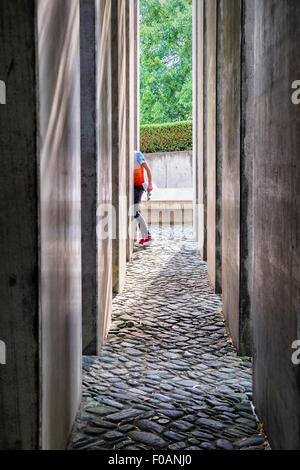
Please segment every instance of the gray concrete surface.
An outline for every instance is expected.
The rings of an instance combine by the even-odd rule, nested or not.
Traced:
[[[126,127],[127,141],[126,139],[127,175],[127,204],[129,208],[133,208],[134,200],[133,188],[134,180],[134,153],[139,147],[139,119],[140,115],[138,103],[139,103],[139,63],[140,59],[139,50],[139,0],[131,0],[126,2]],[[126,245],[126,257],[128,262],[131,259],[133,251],[133,246],[134,242],[133,231],[129,229]],[[128,213],[128,224],[133,227],[133,211]]]
[[[97,114],[97,153],[98,157],[97,174],[97,202],[98,206],[104,204],[104,208],[112,205],[112,160],[113,156],[112,151],[112,102],[111,95],[112,91],[111,74],[111,0],[96,0],[96,7],[96,80],[97,84],[96,97],[97,102],[96,106]],[[112,290],[112,240],[108,237],[98,237],[97,238],[98,245],[97,258],[98,292],[98,327],[95,334],[102,347],[109,330],[111,320]],[[97,225],[101,221],[104,214],[98,211],[97,214]]]
[[[80,56],[79,33],[79,0],[39,0],[37,7],[37,15],[39,79],[39,177],[40,214],[39,219],[40,231],[40,348],[40,393],[41,445],[43,449],[64,449],[69,436],[81,397],[81,368],[82,346],[81,307],[81,198],[80,149]],[[39,336],[36,330],[36,342]],[[34,55],[34,45],[31,51]]]
[[[207,260],[207,246],[206,213],[207,202],[206,201],[206,170],[204,138],[205,134],[204,129],[204,110],[205,96],[203,92],[204,86],[204,59],[205,55],[204,44],[204,25],[205,21],[204,14],[204,0],[193,0],[193,194],[193,201],[194,205],[193,212],[193,224],[195,237],[199,244],[200,251],[200,255],[203,259]],[[202,211],[200,212],[200,206],[202,206]]]
[[[223,106],[222,141],[223,157],[222,178],[223,182],[222,187],[223,202],[222,213],[222,262],[223,266],[222,275],[223,308],[226,321],[235,345],[239,350],[240,340],[240,320],[239,313],[240,291],[240,112],[241,60],[240,62],[241,48],[241,0],[226,0],[223,5],[224,13],[223,52],[224,65],[223,72]]]
[[[241,210],[240,215],[241,219],[240,234],[240,310],[239,314],[240,320],[240,333],[239,352],[243,355],[252,355],[253,351],[252,325],[251,310],[251,297],[253,277],[252,267],[253,262],[253,157],[255,149],[254,126],[254,103],[253,99],[254,79],[254,2],[248,1],[243,3],[242,16],[242,20],[241,41],[242,45],[241,64],[241,165],[240,169],[241,175],[241,187],[240,198]]]
[[[1,45],[0,64],[0,76],[7,84],[6,105],[0,105],[0,160],[1,164],[0,181],[1,190],[0,205],[0,338],[6,345],[6,365],[0,365],[0,448],[10,450],[35,448],[38,446],[39,392],[38,378],[39,374],[39,350],[38,275],[37,178],[37,158],[36,139],[37,119],[36,112],[35,43],[34,0],[10,2],[0,0],[0,41]]]
[[[124,285],[126,272],[127,246],[126,240],[128,223],[127,210],[127,146],[126,123],[126,44],[126,9],[125,0],[117,0],[112,2],[111,7],[111,23],[112,27],[111,42],[111,63],[112,85],[112,153],[113,157],[112,162],[112,202],[116,212],[116,237],[113,241],[112,260],[113,266],[112,270],[113,282],[113,290],[117,293],[121,292]]]
[[[97,146],[96,67],[95,1],[85,0],[80,0],[80,58],[81,80],[81,204],[82,210],[81,214],[82,244],[82,332],[83,354],[99,354],[98,325],[98,298],[97,247],[96,227],[97,223],[97,167],[98,161]]]
[[[81,156],[82,226],[82,272],[83,352],[87,355],[94,355],[99,353],[107,334],[110,322],[112,294],[111,263],[111,240],[97,237],[97,225],[104,214],[98,210],[103,205],[110,204],[112,199],[111,148],[111,86],[110,63],[110,0],[103,1],[99,0],[95,1],[82,0],[80,5],[81,11]]]
[[[209,278],[213,288],[216,292],[221,293],[221,287],[220,276],[217,275],[217,249],[220,248],[217,244],[217,227],[220,217],[219,206],[217,206],[217,185],[219,180],[218,175],[219,168],[217,164],[217,131],[221,130],[217,127],[217,37],[218,33],[217,26],[217,0],[212,0],[207,3],[206,14],[207,33],[206,38],[206,54],[207,58],[206,81],[205,79],[206,86],[205,91],[207,102],[205,117],[207,134],[207,143],[206,147],[207,157],[207,230],[209,234],[207,238],[207,257]]]
[[[81,396],[81,288],[80,171],[79,1],[40,0],[35,17],[35,2],[0,2],[1,23],[0,36],[3,47],[0,63],[0,74],[7,80],[7,105],[0,108],[2,114],[0,135],[1,157],[1,227],[6,229],[1,231],[1,338],[6,344],[6,366],[1,366],[0,421],[0,448],[8,449],[65,448]]]
[[[300,217],[300,172],[299,159],[300,137],[300,107],[291,103],[291,84],[299,76],[300,4],[297,0],[281,1],[270,0],[262,2],[255,0],[254,92],[255,110],[254,198],[254,254],[252,308],[253,318],[254,354],[254,392],[255,404],[267,431],[274,449],[300,449],[300,371],[299,366],[292,364],[291,357],[294,351],[291,346],[296,339],[300,339],[300,273],[299,269],[300,261],[299,231]]]
[[[217,51],[216,88],[217,86],[216,95],[216,245],[215,249],[216,281],[216,289],[220,294],[222,291],[222,167],[223,161],[222,138],[222,120],[223,98],[223,24],[224,20],[223,13],[223,0],[217,0],[217,36],[216,47]]]
[[[193,171],[192,152],[186,151],[188,152],[171,152],[161,153],[145,154],[145,157],[151,169],[154,184],[159,188],[193,188]]]

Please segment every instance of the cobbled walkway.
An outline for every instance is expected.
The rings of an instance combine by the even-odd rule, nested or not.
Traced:
[[[224,327],[220,296],[214,294],[209,286],[206,263],[199,261],[191,229],[185,229],[185,238],[179,227],[162,229],[152,228],[155,241],[151,248],[137,251],[128,266],[127,282],[123,294],[115,297],[113,304],[113,322],[108,341],[100,357],[84,357],[83,368],[83,403],[71,444],[72,449],[161,450],[267,449],[267,443],[252,409],[251,363],[248,358],[238,358]]]

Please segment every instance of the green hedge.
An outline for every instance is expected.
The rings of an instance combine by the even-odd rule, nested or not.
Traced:
[[[140,129],[140,145],[142,154],[143,153],[174,152],[175,151],[187,151],[192,150],[193,124],[192,121],[184,121],[180,122],[177,122],[161,124],[147,125],[142,125]]]

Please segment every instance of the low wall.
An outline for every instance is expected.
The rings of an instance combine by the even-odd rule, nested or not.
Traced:
[[[145,157],[151,169],[154,184],[159,188],[190,188],[193,186],[192,169],[192,151],[186,151],[182,152],[177,152],[159,153],[145,154]]]
[[[144,217],[148,225],[191,225],[193,222],[193,202],[181,201],[151,201],[149,202],[143,202],[141,207]]]
[[[173,189],[167,188],[154,189],[152,193],[150,201],[146,201],[146,196],[144,196],[141,206],[143,214],[147,223],[157,225],[155,224],[168,225],[189,225],[193,223],[193,190],[190,188]]]

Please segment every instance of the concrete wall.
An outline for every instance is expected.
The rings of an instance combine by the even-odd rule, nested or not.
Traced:
[[[171,152],[161,153],[145,154],[145,157],[151,169],[154,184],[159,188],[193,188],[193,161],[192,152]]]
[[[80,7],[81,15],[81,150],[82,224],[82,276],[83,354],[98,355],[107,335],[110,323],[112,294],[112,277],[111,240],[107,237],[96,236],[102,232],[97,230],[97,223],[101,223],[106,212],[107,204],[111,204],[112,199],[111,150],[111,87],[110,54],[111,0],[81,0]]]
[[[6,105],[0,105],[0,159],[1,163],[0,182],[1,189],[0,204],[0,340],[6,343],[6,365],[0,365],[0,449],[32,449],[38,447],[39,401],[39,366],[38,261],[37,190],[37,161],[36,138],[37,119],[36,112],[35,44],[34,1],[17,0],[13,2],[0,0],[0,41],[1,45],[0,64],[0,79],[6,82]]]
[[[254,398],[259,415],[264,423],[266,431],[274,449],[300,449],[300,383],[299,366],[293,365],[291,358],[293,351],[290,346],[300,335],[299,307],[300,303],[300,254],[299,235],[300,213],[300,172],[299,159],[300,137],[300,107],[291,103],[292,92],[291,85],[295,79],[299,79],[300,3],[296,0],[271,0],[265,1],[255,0],[255,51],[254,64],[255,140],[256,144],[254,158],[254,256],[252,306],[254,333]]]
[[[81,196],[80,151],[80,57],[79,34],[79,0],[39,0],[37,10],[39,77],[39,152],[40,244],[40,302],[41,354],[40,359],[41,381],[41,446],[45,449],[60,449],[65,448],[79,404],[81,393],[81,353],[82,349],[81,322]]]

